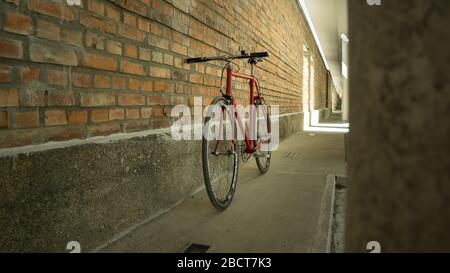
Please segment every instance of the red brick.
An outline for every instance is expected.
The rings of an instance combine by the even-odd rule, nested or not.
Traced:
[[[89,126],[88,131],[89,135],[92,136],[100,136],[107,135],[121,131],[121,128],[120,123],[104,123],[106,124],[95,125]]]
[[[129,44],[124,44],[124,56],[126,56],[132,58],[137,58],[138,54],[137,47],[133,45]]]
[[[190,64],[185,64],[183,60],[179,58],[174,58],[174,63],[175,67],[187,70],[190,70],[191,66]]]
[[[57,2],[50,0],[28,0],[28,9],[37,12],[47,15],[59,18],[64,20],[71,21],[74,19],[74,15],[72,9],[67,6]]]
[[[167,4],[163,4],[162,7],[162,11],[164,15],[171,17],[173,17],[174,12],[174,8],[171,6]]]
[[[171,99],[172,105],[185,105],[186,103],[186,98],[181,96],[173,96]]]
[[[86,12],[81,11],[80,14],[80,22],[83,26],[101,31],[102,32],[111,33],[115,33],[116,31],[116,26],[109,20],[96,17],[95,17],[91,15]]]
[[[145,105],[145,98],[143,95],[135,94],[124,94],[119,96],[119,105]]]
[[[170,79],[171,78],[171,74],[169,69],[162,68],[156,67],[151,67],[150,70],[150,75],[151,77],[162,78]]]
[[[87,111],[70,111],[68,117],[68,124],[73,125],[87,124]]]
[[[45,124],[46,126],[65,125],[67,124],[67,118],[65,110],[49,110],[45,111]]]
[[[141,81],[141,90],[146,91],[152,91],[153,87],[153,85],[152,81],[148,81],[148,80],[146,81]]]
[[[190,75],[189,79],[191,83],[202,84],[203,84],[203,77],[201,75],[195,74],[191,74],[193,75]]]
[[[131,13],[125,12],[123,14],[123,20],[125,24],[132,26],[137,26],[137,18],[133,15]]]
[[[148,105],[166,105],[168,104],[167,99],[166,97],[160,96],[159,96],[152,95],[148,96]]]
[[[174,71],[173,75],[173,79],[181,81],[187,81],[188,78],[187,73],[182,72],[178,71]]]
[[[139,18],[138,21],[138,27],[141,31],[142,30],[146,32],[149,32],[150,30],[150,23],[149,21],[145,19]]]
[[[43,14],[55,17],[59,17],[60,18],[62,14],[61,12],[61,8],[60,4],[50,0],[29,0],[28,3],[28,8],[33,11],[36,11]]]
[[[173,1],[173,5],[177,8],[186,13],[187,13],[189,12],[189,8],[190,0],[175,0],[177,1]]]
[[[142,108],[141,110],[141,114],[142,118],[150,118],[152,113],[152,108],[148,107],[146,108]]]
[[[154,91],[163,92],[170,92],[170,93],[174,92],[174,85],[173,83],[158,81],[157,80],[154,84]]]
[[[187,56],[187,47],[176,43],[173,43],[171,47],[171,49],[172,51],[182,55]]]
[[[97,93],[81,93],[81,97],[80,100],[81,106],[105,106],[114,105],[115,103],[115,95],[111,93],[99,93],[95,92]]]
[[[109,112],[109,120],[123,120],[124,118],[124,109],[110,109]]]
[[[196,71],[199,73],[204,74],[205,72],[205,65],[200,63],[196,64]]]
[[[19,69],[20,83],[29,83],[33,81],[39,81],[40,71],[40,69],[38,68],[20,67]]]
[[[195,88],[193,88],[192,93],[192,94],[197,95],[205,96],[208,95],[209,91],[209,89],[204,87],[205,86],[195,86]]]
[[[147,7],[143,4],[140,3],[136,1],[122,0],[117,0],[116,3],[124,8],[133,12],[139,14],[143,16],[147,16]]]
[[[67,43],[71,45],[82,46],[82,34],[83,34],[81,30],[74,29],[68,28],[66,28],[62,30],[62,34],[61,35],[63,40]]]
[[[8,113],[5,111],[1,111],[0,114],[0,128],[8,128]]]
[[[89,0],[88,3],[88,10],[102,16],[104,15],[104,4],[94,0]]]
[[[176,84],[175,92],[178,93],[184,93],[184,86],[180,84]]]
[[[113,88],[116,89],[125,89],[126,85],[126,83],[125,78],[121,77],[114,77],[113,80]]]
[[[163,63],[163,53],[162,53],[158,51],[153,51],[152,57],[152,61],[155,62],[159,63]]]
[[[127,109],[127,119],[139,119],[140,117],[139,109]]]
[[[151,33],[157,35],[157,36],[161,35],[161,29],[159,25],[157,25],[159,24],[155,22],[151,22],[150,25]]]
[[[30,48],[30,57],[32,61],[37,62],[58,64],[70,66],[77,66],[78,62],[77,57],[73,49],[66,48],[60,47],[51,47],[38,44],[32,44]]]
[[[97,88],[110,88],[111,84],[111,78],[107,76],[96,75],[94,79],[94,86]]]
[[[125,123],[124,121],[124,130],[128,132],[145,130],[151,127],[151,121],[147,119],[142,120],[140,119],[135,119],[131,120],[127,120]]]
[[[102,35],[91,32],[88,32],[86,35],[86,47],[89,47],[94,48],[98,50],[104,50],[105,48],[105,37]]]
[[[131,62],[122,60],[120,64],[120,72],[129,74],[142,75],[142,76],[145,75],[145,70],[143,66],[143,65],[136,63]]]
[[[92,110],[91,113],[91,121],[94,122],[104,122],[109,120],[109,111],[107,110],[103,110],[104,109],[100,110]]]
[[[146,61],[150,61],[151,59],[151,50],[147,48],[140,48],[139,51],[139,59]]]
[[[152,109],[152,115],[155,117],[159,117],[163,116],[163,109],[161,108],[156,108]]]
[[[203,101],[203,105],[205,106],[210,105],[213,99],[211,98],[204,98]]]
[[[19,97],[18,90],[16,89],[0,89],[0,107],[14,107],[19,106]]]
[[[172,66],[173,64],[173,56],[168,54],[164,54],[164,64]]]
[[[9,83],[10,81],[10,66],[4,65],[0,65],[0,83]]]
[[[215,83],[215,78],[208,77],[204,77],[204,85],[213,86],[215,86],[216,82]]]
[[[116,21],[120,21],[120,12],[116,9],[112,7],[108,6],[107,5],[105,9],[106,11],[106,15],[107,17]]]
[[[11,12],[6,14],[4,24],[4,30],[10,32],[27,35],[31,34],[32,29],[31,24],[31,18],[27,16],[14,13]]]
[[[122,44],[119,42],[114,41],[110,40],[109,39],[106,43],[106,48],[107,52],[108,52],[112,54],[118,55],[122,55]]]
[[[15,40],[2,38],[0,41],[0,57],[18,59],[22,59],[23,57],[23,51],[22,42]]]
[[[177,32],[173,32],[173,41],[180,44],[187,46],[189,46],[190,45],[189,40],[190,39],[188,39],[183,35],[182,34]]]
[[[27,89],[22,90],[22,98],[19,105],[24,106],[32,107],[41,106],[45,106],[46,102],[46,99],[47,91],[41,90],[37,90],[29,88]]]
[[[83,66],[93,68],[110,71],[115,71],[117,66],[117,64],[116,60],[110,57],[103,56],[101,55],[88,53],[84,53],[82,63]]]
[[[53,90],[48,92],[47,103],[48,106],[71,106],[75,104],[75,98],[73,92],[69,91]]]
[[[129,79],[128,86],[129,89],[134,90],[139,90],[140,88],[140,81],[136,79]]]
[[[14,124],[14,128],[26,128],[39,127],[39,113],[36,111],[30,111],[28,112],[15,112],[14,115],[14,120],[15,120]]]
[[[72,8],[69,7],[65,5],[63,5],[61,6],[61,10],[62,18],[60,19],[67,21],[73,21],[75,18],[74,12],[73,12]]]
[[[169,42],[167,39],[161,38],[157,36],[151,35],[149,35],[149,45],[163,49],[169,49]]]
[[[43,20],[38,19],[37,22],[37,35],[38,37],[50,40],[56,41],[60,41],[60,27],[57,25],[53,23]]]
[[[120,35],[126,38],[138,41],[139,42],[143,42],[145,38],[145,37],[144,33],[136,28],[123,24],[121,24],[119,28],[119,35]]]
[[[57,70],[53,69],[49,69],[48,71],[47,69],[47,82],[50,84],[52,84],[66,87],[68,83],[68,75],[66,71]]]
[[[88,88],[92,86],[92,78],[90,74],[73,72],[72,74],[73,80],[73,84],[75,87]]]

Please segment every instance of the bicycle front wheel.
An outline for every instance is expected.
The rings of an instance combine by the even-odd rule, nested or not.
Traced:
[[[233,112],[227,100],[222,97],[217,97],[210,105],[207,112],[203,129],[202,146],[202,156],[203,172],[206,189],[210,200],[215,207],[220,210],[226,209],[230,204],[233,198],[236,188],[238,174],[239,154],[238,143],[235,138],[236,134],[236,127],[234,121]]]

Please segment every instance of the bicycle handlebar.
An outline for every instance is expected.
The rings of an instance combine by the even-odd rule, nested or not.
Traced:
[[[269,52],[257,52],[248,54],[244,52],[241,55],[229,56],[206,57],[189,58],[185,60],[185,63],[191,64],[194,63],[204,62],[211,61],[217,61],[215,60],[222,61],[228,61],[234,59],[256,58],[263,58],[268,57],[270,56]]]

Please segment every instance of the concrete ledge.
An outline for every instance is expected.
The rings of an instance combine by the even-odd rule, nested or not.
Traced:
[[[107,239],[124,230],[135,223],[169,208],[202,185],[200,150],[199,141],[185,141],[175,142],[168,135],[162,134],[105,144],[91,144],[0,159],[0,178],[2,190],[0,212],[1,216],[0,247],[1,251],[52,251],[63,252],[68,241],[79,241],[84,251],[92,249],[103,243]]]
[[[9,252],[66,252],[66,246],[69,241],[79,241],[84,252],[93,250],[121,236],[134,227],[171,208],[203,186],[203,178],[201,168],[201,141],[175,141],[166,133],[146,135],[103,143],[92,143],[0,158],[0,185],[2,189],[0,196],[0,215],[0,251]],[[280,116],[280,138],[283,139],[300,129],[303,122],[303,114]]]

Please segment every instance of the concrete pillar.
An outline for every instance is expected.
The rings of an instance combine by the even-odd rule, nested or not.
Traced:
[[[349,121],[349,107],[350,109],[349,99],[350,93],[349,95],[348,80],[344,79],[342,79],[342,88],[343,86],[342,93],[342,120],[345,121]]]
[[[348,53],[348,46],[349,42],[348,38],[344,35],[341,36],[342,44],[342,57],[341,55],[342,61],[342,78],[341,76],[342,82],[342,120],[344,121],[348,121],[349,119],[349,96],[348,75],[348,66],[349,62]]]
[[[450,251],[450,81],[448,76],[450,59],[450,33],[448,29],[450,22],[450,0],[401,0],[381,1],[381,6],[369,6],[365,0],[349,1],[350,33],[350,114],[351,124],[348,172],[349,180],[346,227],[346,251],[367,252],[366,248],[369,241],[379,241],[382,252],[412,251],[417,252]]]

